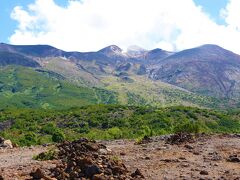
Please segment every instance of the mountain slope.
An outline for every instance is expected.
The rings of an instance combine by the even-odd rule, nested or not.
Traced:
[[[12,45],[1,43],[0,46],[0,51],[4,51],[9,52],[26,55],[28,56],[39,57],[52,57],[63,56],[65,52],[65,51],[60,50],[54,47],[47,45]]]
[[[186,50],[180,52],[168,57],[162,61],[158,64],[158,68],[154,69],[149,76],[153,79],[157,80],[161,80],[168,83],[173,84],[197,93],[213,96],[221,98],[227,98],[240,97],[240,56],[222,48],[218,46],[214,45],[205,45],[200,47]]]
[[[0,66],[13,65],[18,65],[30,67],[38,67],[41,65],[35,61],[27,57],[20,54],[13,53],[9,52],[0,51]]]
[[[81,106],[92,104],[105,103],[116,103],[114,93],[105,90],[89,88],[85,87],[78,87],[74,85],[62,80],[58,80],[58,77],[52,75],[51,72],[45,71],[37,71],[29,68],[23,67],[7,66],[9,67],[0,67],[0,100],[1,102],[0,107],[13,107],[50,108],[65,108]]]

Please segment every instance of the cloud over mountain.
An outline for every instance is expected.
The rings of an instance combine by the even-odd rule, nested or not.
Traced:
[[[124,48],[133,44],[137,44],[143,47],[151,49],[158,47],[169,50],[180,50],[208,43],[217,44],[236,52],[240,53],[239,45],[240,39],[239,21],[240,17],[240,8],[238,0],[230,0],[226,7],[220,11],[227,25],[220,25],[215,22],[198,6],[191,0],[167,0],[89,0],[69,0],[68,4],[64,7],[59,6],[52,0],[37,0],[32,4],[27,7],[15,7],[10,16],[18,22],[18,26],[14,33],[9,39],[12,44],[50,44],[65,50],[76,50],[80,51],[97,50],[109,44],[116,44]]]

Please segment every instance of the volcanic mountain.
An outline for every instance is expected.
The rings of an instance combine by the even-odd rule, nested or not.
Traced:
[[[222,103],[231,100],[231,105],[233,100],[237,102],[240,97],[240,56],[232,52],[215,45],[205,45],[198,47],[177,52],[170,52],[160,49],[147,50],[136,46],[131,46],[125,51],[115,45],[108,46],[95,52],[67,52],[48,45],[12,45],[0,43],[0,68],[8,65],[25,67],[37,72],[37,76],[42,76],[66,82],[74,86],[78,86],[90,88],[100,88],[105,91],[99,91],[101,95],[95,101],[101,103],[103,99],[107,100],[109,95],[115,98],[114,102],[122,104],[153,105],[161,106],[170,105],[194,105],[211,107]],[[12,80],[4,78],[0,83],[3,87],[7,87],[4,83]],[[19,84],[17,74],[13,83]],[[5,97],[13,97],[8,95],[9,91]],[[24,79],[24,73],[20,76]],[[20,89],[24,90],[24,84]],[[31,86],[36,87],[33,83]],[[14,90],[19,88],[13,87]],[[15,94],[15,90],[11,92]]]
[[[199,47],[182,51],[175,54],[166,58],[158,64],[158,68],[153,69],[149,75],[152,79],[159,80],[182,87],[191,91],[207,95],[227,98],[236,97],[240,97],[240,56],[232,52],[215,45],[204,45]]]

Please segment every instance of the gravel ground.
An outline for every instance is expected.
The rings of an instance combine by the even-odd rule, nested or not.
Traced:
[[[121,159],[130,171],[134,171],[137,167],[147,179],[159,180],[164,179],[223,179],[231,180],[234,179],[240,179],[240,137],[232,135],[214,135],[198,138],[195,142],[191,143],[187,142],[179,145],[171,145],[165,143],[164,138],[160,137],[153,138],[153,142],[139,145],[135,145],[133,140],[100,141],[110,149],[111,149],[114,157]],[[29,173],[38,167],[47,169],[55,166],[58,161],[48,161],[42,162],[33,160],[32,157],[48,149],[45,147],[38,146],[30,148],[20,148],[0,150],[0,173],[6,180],[17,179],[30,179]]]

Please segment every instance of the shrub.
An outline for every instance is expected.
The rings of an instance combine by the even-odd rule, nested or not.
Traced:
[[[57,154],[56,149],[53,148],[47,151],[48,152],[43,152],[33,157],[34,160],[43,161],[56,159]]]
[[[153,136],[153,130],[148,126],[144,126],[142,127],[143,135],[144,136],[150,137]]]
[[[122,132],[118,127],[115,127],[108,129],[107,132],[111,137],[111,138],[116,139],[118,139],[122,137]]]
[[[53,123],[49,123],[45,125],[44,125],[41,130],[41,132],[52,135],[56,130],[57,132],[57,128],[55,124]]]
[[[174,127],[174,133],[184,132],[189,133],[199,133],[200,131],[200,124],[198,122],[188,121],[187,122],[179,124],[178,125]]]
[[[55,142],[60,143],[58,142],[63,142],[65,140],[65,136],[63,132],[59,130],[58,130],[54,132],[52,136],[52,141]]]
[[[36,145],[37,143],[37,135],[35,133],[31,132],[30,132],[26,134],[25,134],[23,138],[19,140],[20,144],[21,145],[25,146]]]

